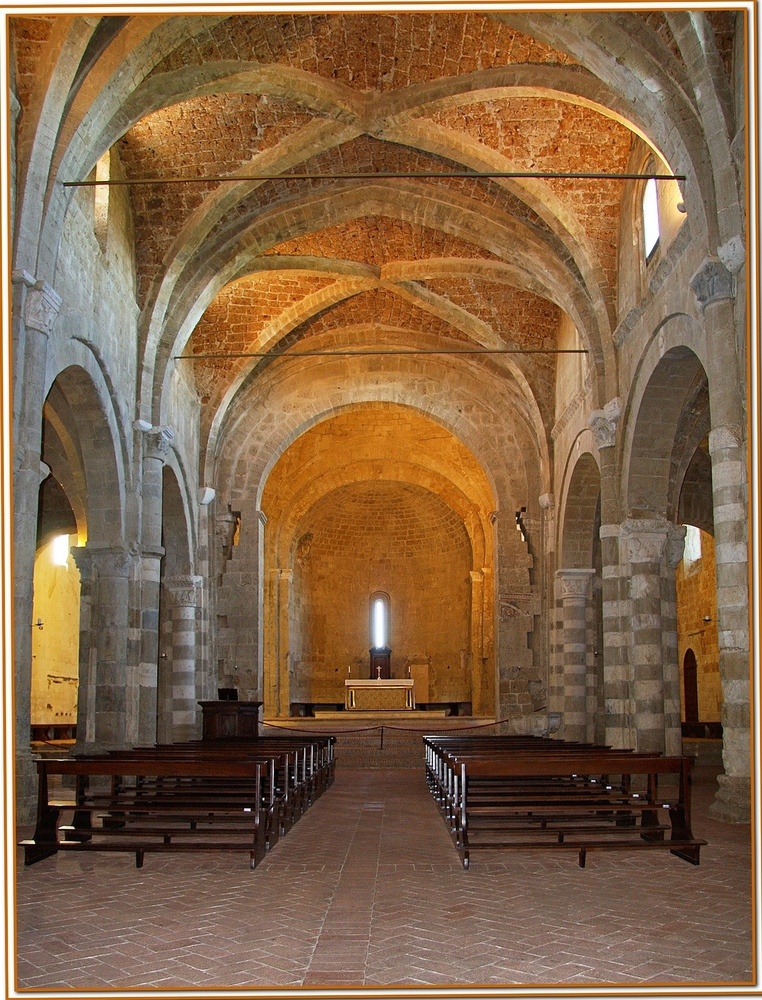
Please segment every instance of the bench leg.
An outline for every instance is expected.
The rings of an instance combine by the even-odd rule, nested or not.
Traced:
[[[700,845],[695,845],[678,848],[670,849],[670,852],[674,855],[696,866],[700,865]]]
[[[37,843],[33,840],[24,840],[20,845],[24,847],[24,865],[29,866],[48,857],[55,855],[58,851],[58,847],[57,843]]]

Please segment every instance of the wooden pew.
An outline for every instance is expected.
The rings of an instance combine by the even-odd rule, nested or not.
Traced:
[[[102,755],[89,757],[49,758],[37,760],[38,782],[37,820],[33,838],[21,841],[27,866],[62,851],[119,851],[135,853],[136,866],[142,868],[145,852],[205,850],[247,851],[252,870],[266,853],[267,812],[261,797],[267,783],[268,765],[261,761],[225,761],[209,758],[166,760],[135,756],[132,760]],[[74,805],[57,802],[49,794],[51,775],[74,776],[77,783]],[[180,801],[173,793],[182,782],[200,783],[199,797]],[[208,795],[210,782],[234,781],[237,788],[210,800]],[[103,829],[92,822],[93,815],[106,809],[114,824]],[[65,809],[74,809],[75,823],[70,826],[59,828],[60,813]],[[90,793],[90,779],[107,778],[109,789]],[[127,819],[131,811],[142,820],[130,830]]]
[[[669,849],[672,853],[697,866],[703,841],[693,837],[690,819],[690,758],[662,756],[593,746],[573,746],[551,739],[542,747],[506,741],[503,746],[444,748],[437,737],[427,737],[427,767],[431,767],[430,785],[465,868],[469,866],[471,849],[572,849],[578,852],[580,867],[584,867],[588,850]],[[673,786],[666,796],[660,797],[659,778],[669,778]]]
[[[252,869],[333,780],[333,737],[303,738],[293,735],[195,741],[113,750],[105,754],[38,760],[38,819],[33,839],[23,842],[26,865],[62,850],[133,850],[139,867],[147,850],[239,850],[251,841],[250,862]],[[75,804],[57,802],[49,796],[49,775],[75,776]],[[59,817],[64,808],[74,812],[71,824],[59,825]],[[100,778],[108,787],[93,788]]]

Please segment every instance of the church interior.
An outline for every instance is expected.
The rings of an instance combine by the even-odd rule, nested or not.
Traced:
[[[503,735],[547,737],[670,756],[690,753],[717,772],[699,794],[716,839],[743,840],[753,814],[753,686],[751,680],[750,433],[749,87],[753,11],[741,4],[693,11],[668,4],[659,9],[357,9],[88,14],[21,10],[7,19],[8,222],[13,480],[13,744],[16,823],[34,823],[40,752],[94,753],[201,738],[209,706],[254,706],[260,724],[305,731],[374,723],[497,727]],[[120,858],[83,861],[113,874]]]

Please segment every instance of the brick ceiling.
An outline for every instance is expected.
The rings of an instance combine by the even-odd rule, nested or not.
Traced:
[[[630,126],[590,66],[511,26],[511,16],[472,11],[229,15],[168,18],[125,114],[132,122],[117,135],[111,167],[133,180],[155,179],[157,183],[131,186],[138,296],[147,343],[156,328],[166,356],[204,355],[186,363],[204,406],[203,426],[209,429],[234,380],[251,385],[263,360],[244,356],[265,351],[383,347],[391,338],[398,347],[475,347],[533,351],[553,349],[564,311],[594,353],[615,324],[622,188],[621,180],[542,178],[419,178],[410,174],[466,171],[627,173],[636,154],[644,160],[643,131]],[[551,353],[512,354],[511,358],[547,431],[553,422],[555,359]],[[32,87],[36,60],[42,59],[51,21],[37,17],[19,32],[18,91]],[[665,62],[678,63],[679,51],[661,13],[630,15],[663,51]],[[339,173],[403,174],[394,179],[336,179]],[[278,179],[250,180],[263,172]]]

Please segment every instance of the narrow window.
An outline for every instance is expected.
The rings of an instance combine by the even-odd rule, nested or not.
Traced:
[[[371,598],[371,640],[373,649],[383,649],[389,646],[389,595],[376,593]]]
[[[644,249],[646,260],[650,259],[656,247],[660,236],[657,185],[656,180],[651,178],[646,183],[643,195],[642,207],[644,239]]]
[[[68,563],[69,549],[69,535],[59,535],[55,536],[51,544],[51,551],[52,561],[54,565],[62,567],[67,567]]]
[[[690,566],[700,561],[702,553],[701,538],[701,534],[700,529],[692,525],[686,525],[686,531],[684,547],[683,559],[686,566]]]

